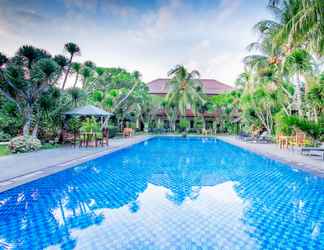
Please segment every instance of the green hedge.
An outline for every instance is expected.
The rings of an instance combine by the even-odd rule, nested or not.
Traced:
[[[281,132],[283,132],[289,134],[291,134],[293,129],[298,129],[304,132],[315,139],[320,139],[324,134],[324,130],[323,121],[318,122],[318,123],[301,118],[297,116],[281,116],[277,122],[278,128],[280,128],[276,131]]]

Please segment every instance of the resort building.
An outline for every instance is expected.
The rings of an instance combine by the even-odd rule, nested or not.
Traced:
[[[228,85],[213,79],[200,79],[202,86],[202,90],[204,94],[208,96],[212,96],[220,94],[231,91],[235,88]],[[168,94],[168,81],[171,79],[165,78],[159,78],[148,83],[149,91],[150,95],[155,95],[163,97]],[[204,125],[205,129],[210,129],[214,128],[214,130],[217,126],[216,120],[220,116],[219,112],[205,112],[203,115],[205,124]],[[157,123],[162,127],[166,129],[170,128],[169,121],[165,112],[163,108],[161,108],[156,115],[158,119]],[[189,108],[186,113],[186,117],[190,122],[190,128],[194,128],[194,122],[195,114]],[[179,119],[176,123],[177,124],[179,123]]]

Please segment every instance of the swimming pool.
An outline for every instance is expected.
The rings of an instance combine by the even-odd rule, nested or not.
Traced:
[[[0,248],[27,249],[218,249],[324,249],[324,179],[299,171],[278,162],[262,157],[215,139],[195,138],[158,137],[85,163],[53,175],[23,185],[0,194]]]

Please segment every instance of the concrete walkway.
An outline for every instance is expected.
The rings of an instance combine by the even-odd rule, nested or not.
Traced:
[[[277,160],[292,165],[296,168],[312,173],[321,177],[324,177],[324,162],[321,158],[321,156],[315,157],[317,156],[308,156],[302,155],[298,149],[293,150],[291,149],[281,149],[275,144],[259,144],[251,142],[246,142],[239,139],[233,136],[217,136],[217,138],[237,146],[241,147],[258,154],[263,155],[272,159]]]
[[[149,136],[140,135],[128,138],[110,139],[108,147],[93,147],[83,148],[67,146],[53,149],[42,150],[35,152],[20,154],[16,154],[0,157],[0,192],[41,177],[49,175],[67,168],[72,167],[81,163],[98,157],[106,154],[132,145],[147,139],[151,137]]]

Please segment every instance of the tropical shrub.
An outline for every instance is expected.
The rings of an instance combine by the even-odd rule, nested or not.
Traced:
[[[203,118],[199,117],[197,117],[194,121],[194,128],[201,132],[202,128],[203,130],[204,123]]]
[[[92,118],[87,118],[82,122],[81,129],[82,132],[99,132],[100,130],[100,125],[99,125],[94,117],[90,117]]]
[[[182,132],[186,131],[189,126],[190,125],[188,120],[186,119],[181,119],[179,123],[179,125],[181,132]]]
[[[284,113],[280,112],[277,115],[276,113],[275,119],[276,127],[275,132],[278,136],[278,134],[289,135],[289,136],[293,134],[293,127],[289,125],[289,123],[287,121],[287,117]]]
[[[69,130],[70,130],[74,133],[76,133],[80,129],[82,125],[80,120],[79,117],[74,117],[68,120],[68,126]]]
[[[14,138],[9,142],[8,146],[9,150],[13,153],[22,153],[39,150],[41,148],[41,144],[40,140],[31,136],[19,136]]]
[[[297,116],[283,116],[281,121],[282,121],[281,127],[285,129],[289,129],[290,130],[286,130],[290,135],[291,133],[290,129],[294,128],[302,131],[306,133],[315,139],[318,139],[324,135],[324,130],[323,121],[317,122],[310,121],[303,118],[301,118]]]

